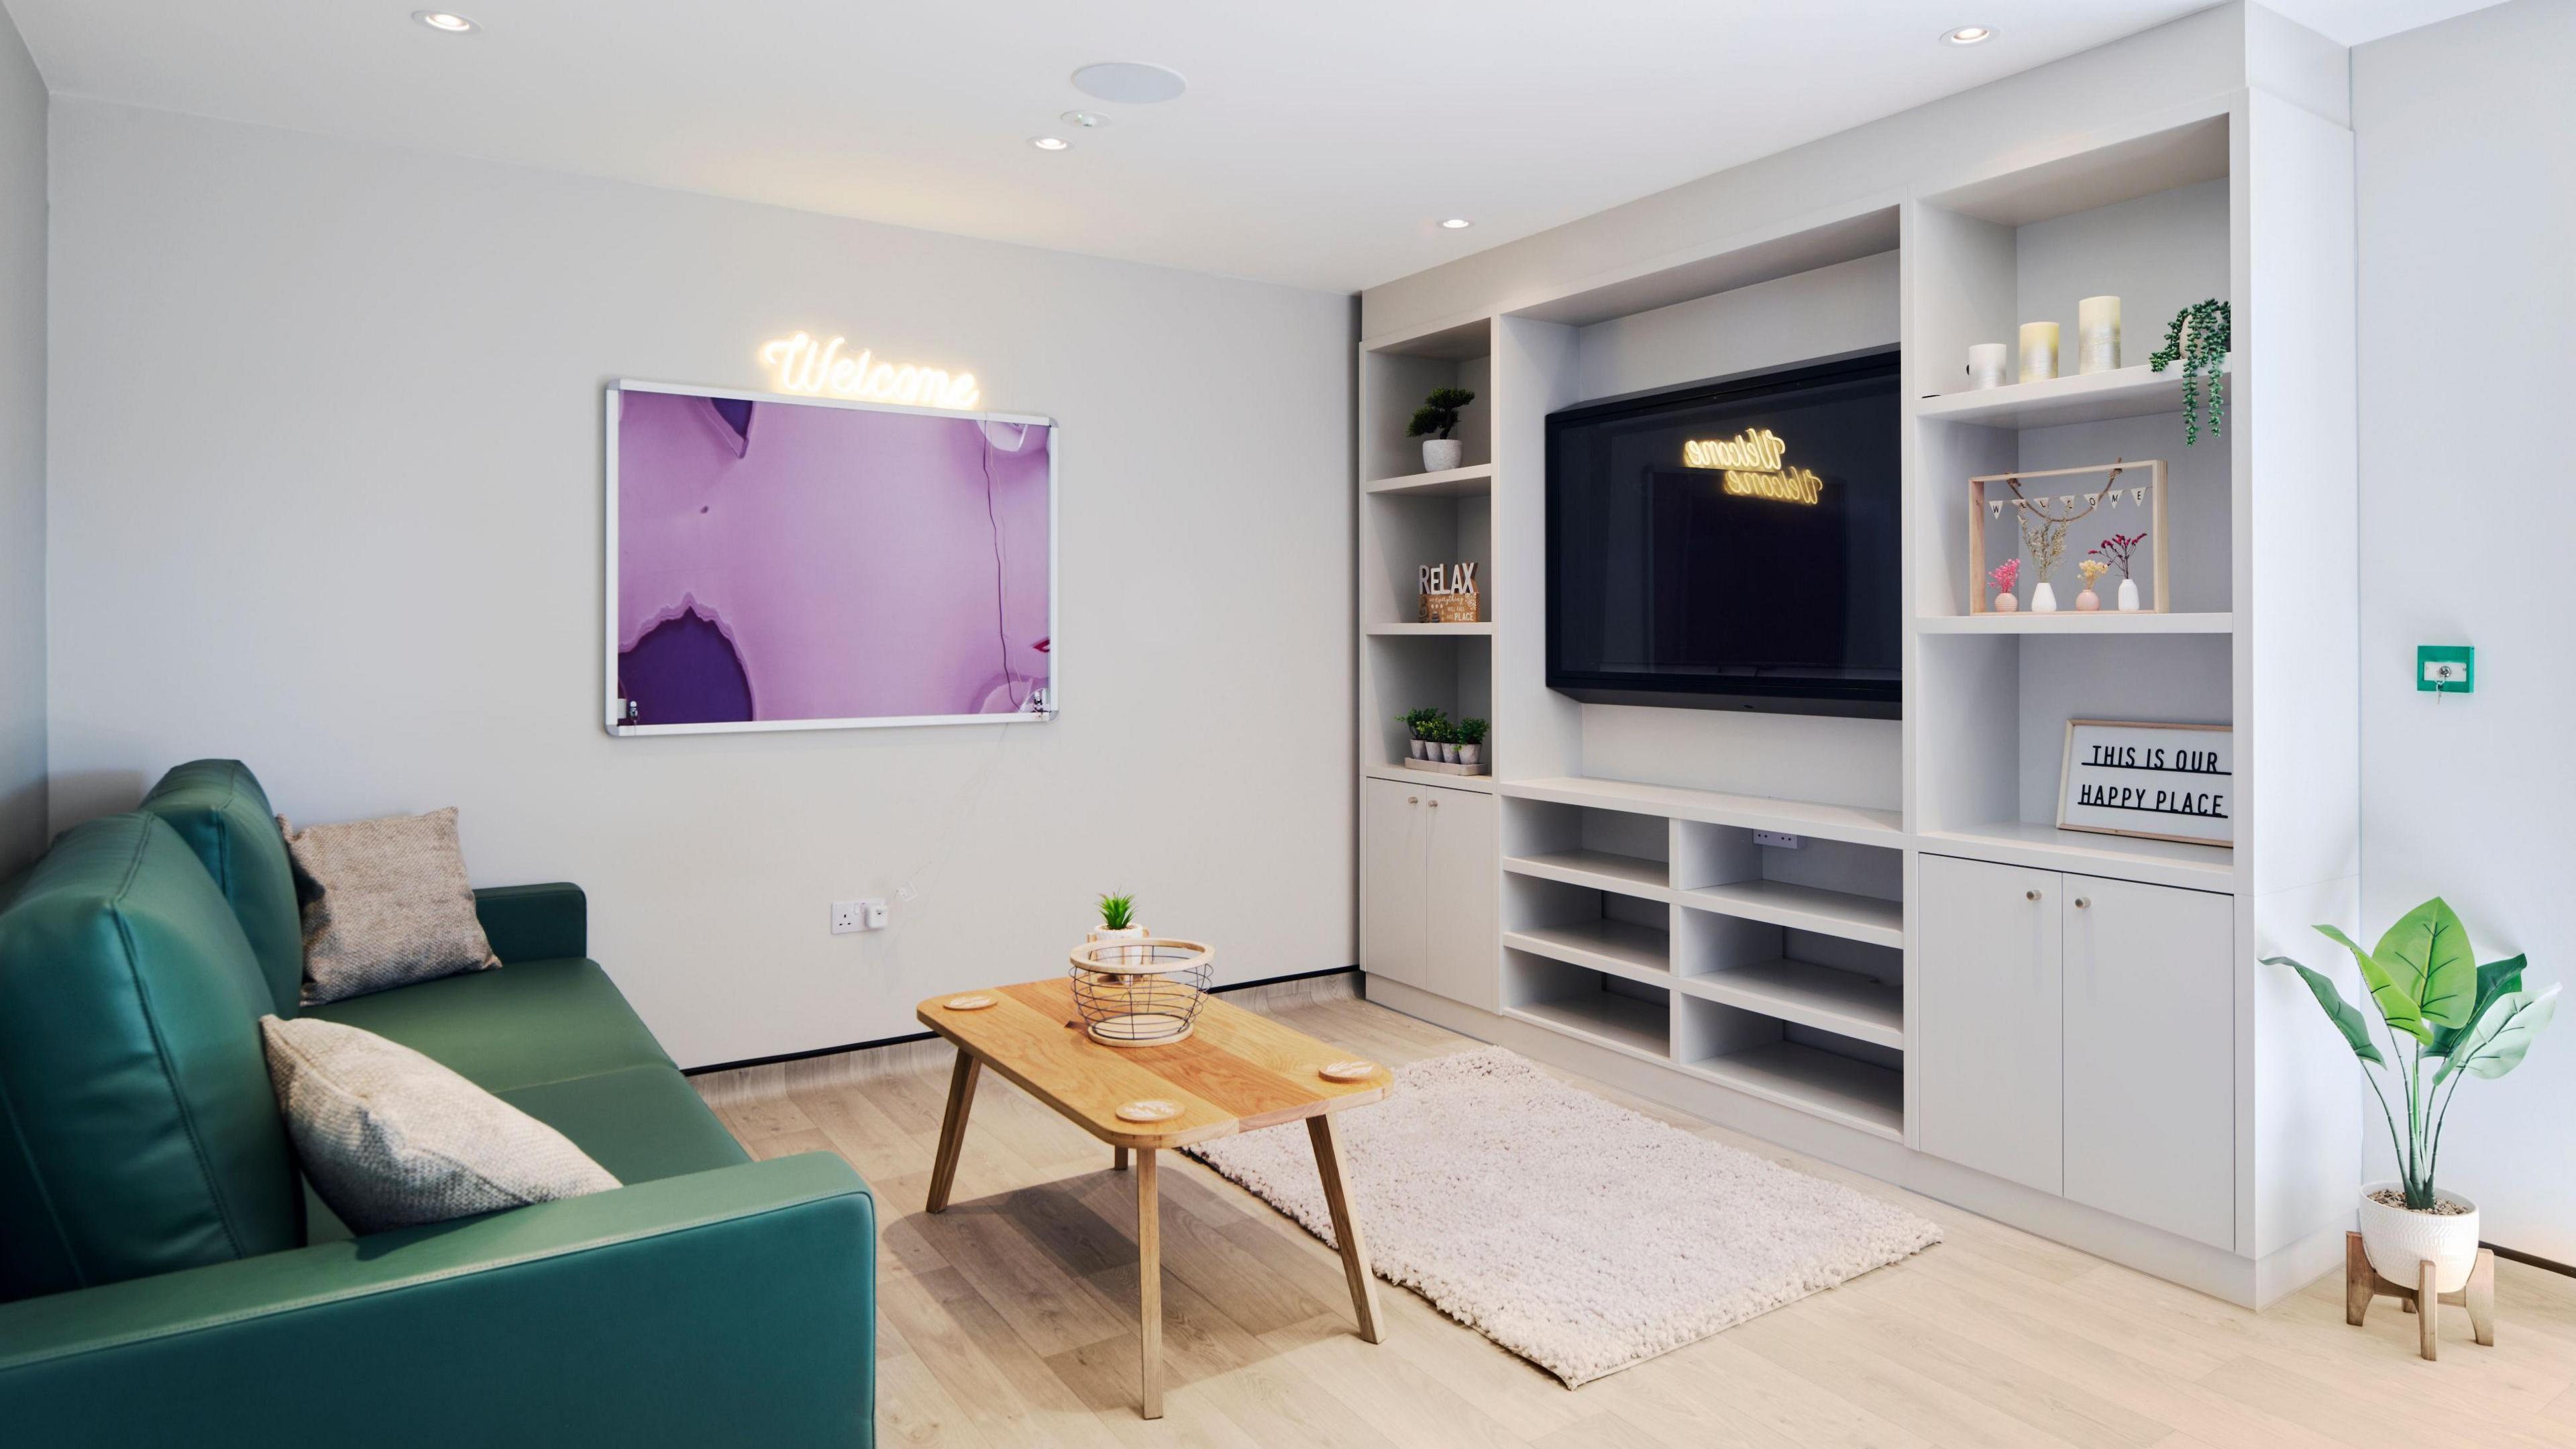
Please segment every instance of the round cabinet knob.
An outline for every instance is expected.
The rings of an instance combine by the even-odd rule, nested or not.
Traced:
[[[1419,797],[1408,797],[1407,804],[1420,804]]]
[[[2031,889],[2025,891],[2025,897],[2027,901],[2036,902],[2041,899],[2041,893],[2035,889]]]
[[[2074,898],[2073,905],[2079,909],[2089,908],[2089,899],[2081,896]]]
[[[1429,802],[1430,808],[1438,808],[1439,803],[1436,799]]]

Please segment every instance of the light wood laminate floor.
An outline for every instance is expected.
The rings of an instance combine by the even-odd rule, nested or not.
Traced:
[[[2229,1446],[2312,1449],[2419,1442],[2485,1446],[2576,1445],[2576,1281],[2507,1261],[2499,1266],[2497,1348],[2473,1345],[2465,1313],[2444,1313],[2440,1362],[2416,1358],[2414,1320],[2382,1300],[2361,1329],[2343,1324],[2340,1277],[2325,1279],[2258,1315],[1566,1074],[1568,1080],[1678,1125],[1898,1201],[1944,1224],[1944,1245],[1574,1392],[1401,1290],[1386,1288],[1387,1342],[1373,1347],[1356,1338],[1335,1254],[1257,1199],[1174,1153],[1162,1181],[1168,1417],[1147,1423],[1135,1411],[1137,1327],[1133,1181],[1111,1171],[1110,1152],[1004,1081],[986,1081],[948,1212],[923,1214],[950,1061],[945,1043],[701,1079],[702,1090],[756,1156],[836,1150],[876,1188],[882,1220],[878,1389],[880,1443],[964,1446],[1523,1446],[2029,1446]],[[1355,999],[1280,997],[1265,1009],[1304,1031],[1394,1064],[1472,1045],[1467,1039]]]

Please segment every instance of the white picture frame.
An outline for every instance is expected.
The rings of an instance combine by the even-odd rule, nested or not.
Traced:
[[[618,377],[604,388],[603,532],[601,724],[609,735],[619,738],[708,733],[741,733],[1051,722],[1061,712],[1063,663],[1060,633],[1061,423],[1048,416],[979,410],[961,410]],[[619,442],[622,395],[628,393],[658,393],[692,397],[921,415],[1046,428],[1049,432],[1047,553],[1047,608],[1049,649],[1049,681],[1030,709],[1015,713],[911,715],[737,721],[652,725],[627,722],[619,692]]]
[[[2058,829],[2234,848],[2233,724],[2191,724],[2069,719],[2062,758],[2057,817]]]

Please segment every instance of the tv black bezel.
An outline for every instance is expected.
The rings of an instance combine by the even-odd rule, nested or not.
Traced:
[[[1819,363],[1809,363],[1564,409],[1547,415],[1545,519],[1549,527],[1545,545],[1546,687],[1582,702],[1882,719],[1903,717],[1903,672],[1884,680],[1773,680],[1571,671],[1561,667],[1560,609],[1561,557],[1552,528],[1560,500],[1560,437],[1567,428],[1608,418],[1649,414],[1828,381],[1885,376],[1894,386],[1892,402],[1902,410],[1901,349],[1886,348]]]

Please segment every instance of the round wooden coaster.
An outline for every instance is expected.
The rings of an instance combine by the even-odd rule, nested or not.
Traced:
[[[1116,1109],[1115,1115],[1121,1120],[1139,1123],[1149,1123],[1167,1121],[1180,1116],[1182,1109],[1179,1104],[1163,1099],[1146,1099],[1127,1103]]]
[[[972,1011],[985,1009],[995,1005],[994,998],[988,995],[977,994],[954,997],[944,1003],[945,1008],[954,1011]]]
[[[1328,1080],[1340,1083],[1351,1083],[1369,1080],[1380,1070],[1376,1063],[1363,1060],[1353,1059],[1329,1063],[1317,1068],[1319,1075]]]

